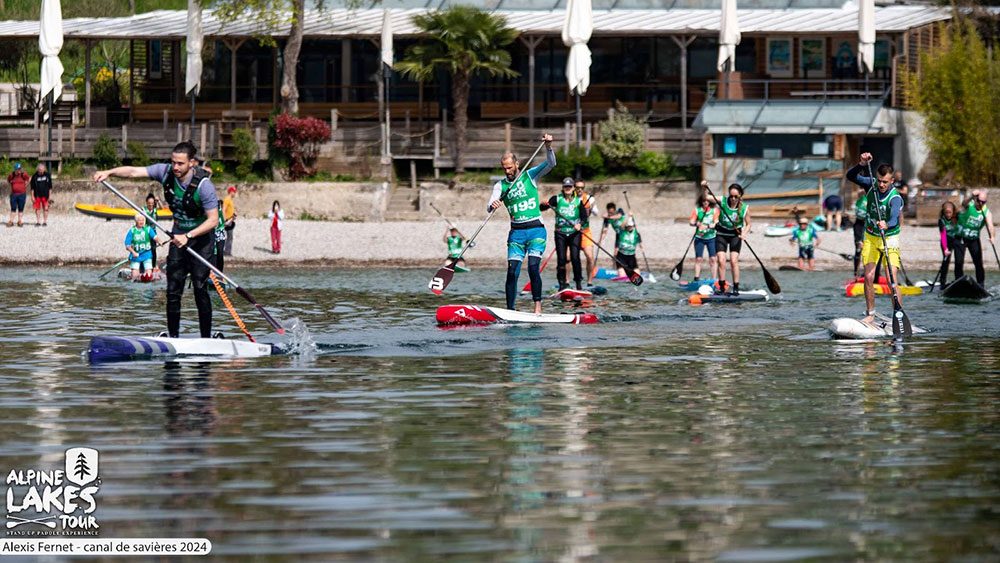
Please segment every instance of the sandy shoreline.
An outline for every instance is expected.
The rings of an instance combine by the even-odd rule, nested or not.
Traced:
[[[277,256],[270,252],[269,223],[262,219],[244,219],[239,222],[235,231],[234,256],[227,259],[227,265],[277,267],[431,267],[441,264],[446,254],[446,247],[442,240],[445,225],[439,221],[381,222],[284,221],[283,252]],[[48,227],[35,227],[32,212],[31,221],[20,228],[0,227],[0,263],[8,265],[110,265],[126,256],[123,241],[130,223],[123,221],[110,221],[74,214],[51,215]],[[672,268],[681,257],[693,233],[687,224],[662,221],[640,223],[646,252],[655,273]],[[941,262],[937,228],[906,226],[901,237],[904,261],[909,269],[935,269]],[[472,268],[505,268],[505,242],[508,230],[506,217],[496,216],[487,224],[473,249],[465,255]],[[764,224],[757,224],[749,240],[753,248],[769,268],[796,262],[796,252],[785,237],[763,237]],[[847,254],[853,254],[853,240],[851,231],[820,234],[823,248]],[[851,270],[852,263],[832,254],[817,251],[817,266],[821,269]],[[481,221],[457,221],[458,226],[467,235],[475,231]],[[745,248],[741,263],[747,270],[759,267]],[[689,254],[685,264],[685,273],[690,275],[694,265],[693,254]],[[611,265],[607,256],[598,259],[601,266]]]

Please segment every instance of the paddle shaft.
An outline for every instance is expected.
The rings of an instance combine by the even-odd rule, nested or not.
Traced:
[[[905,319],[905,313],[902,307],[889,254],[885,230],[879,227],[879,234],[883,247],[883,251],[886,261],[886,269],[892,295],[894,310],[900,312]],[[876,197],[875,207],[879,222],[885,221],[877,199],[876,179],[872,172],[870,160],[867,164],[871,184],[867,197]],[[894,313],[893,319],[894,337],[901,339],[902,335],[901,327],[899,326],[900,320]]]
[[[123,265],[129,261],[129,258],[125,258],[118,262],[103,273],[99,275],[99,279],[103,278],[110,273],[119,268]]]
[[[671,272],[670,277],[675,280],[679,280],[683,270],[683,264],[685,260],[687,255],[692,247],[696,237],[697,237],[697,226],[696,229],[695,234],[692,236],[688,246],[685,251],[681,259]]]
[[[837,255],[848,261],[853,260],[854,257],[845,253],[840,253],[816,246],[815,248],[822,251]]]
[[[950,252],[949,254],[945,256],[939,269],[936,274],[936,275],[931,284],[929,292],[933,292],[938,280],[942,275],[944,273],[951,256]],[[942,279],[942,286],[946,280]]]
[[[458,234],[464,238],[464,236],[454,223],[447,218],[433,203],[429,203],[429,206],[437,212],[440,217],[445,220],[449,227],[455,229],[458,233]]]
[[[280,334],[284,334],[284,329],[281,324],[262,307],[244,288],[191,248],[186,245],[182,248],[193,257],[207,267],[213,273],[231,285],[240,295],[254,306],[271,326]],[[112,192],[136,212],[146,217],[147,221],[157,229],[173,238],[172,234],[155,220],[143,209],[138,206],[106,180],[102,180],[101,184]]]
[[[994,255],[998,265],[998,268],[1000,268],[1000,254],[998,254],[995,244],[991,242],[991,246],[993,250]]]
[[[632,219],[636,229],[638,229],[637,222],[635,219],[635,215],[632,213],[631,208],[630,202],[628,197],[627,190],[623,190],[623,192],[626,202],[630,214],[632,214]],[[639,249],[642,253],[646,267],[647,272],[651,277],[652,282],[652,273],[649,264],[647,256],[643,248]]]

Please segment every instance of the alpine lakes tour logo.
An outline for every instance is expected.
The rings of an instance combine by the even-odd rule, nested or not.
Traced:
[[[45,536],[58,535],[96,536],[99,526],[93,513],[96,509],[95,495],[100,487],[98,450],[91,448],[78,447],[66,450],[64,470],[12,469],[6,477],[6,528],[8,536]]]

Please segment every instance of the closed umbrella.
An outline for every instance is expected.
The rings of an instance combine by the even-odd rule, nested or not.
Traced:
[[[389,9],[383,10],[383,17],[381,35],[381,58],[383,74],[385,114],[385,131],[384,154],[388,156],[391,152],[390,139],[389,102],[389,79],[392,66],[394,62],[393,39],[393,30]]]
[[[576,93],[577,131],[577,144],[581,143],[582,115],[580,97],[585,94],[590,82],[591,50],[586,46],[593,32],[593,21],[591,0],[568,0],[566,16],[562,30],[562,39],[565,45],[570,47],[566,70],[566,76],[570,91]]]
[[[202,24],[202,9],[198,0],[188,0],[187,31],[187,41],[186,45],[187,63],[186,69],[185,92],[191,97],[191,134],[193,139],[195,123],[195,99],[200,91],[202,68],[203,33]]]
[[[722,0],[718,58],[717,67],[720,72],[735,70],[736,46],[741,42],[741,34],[737,14],[737,0]]]
[[[48,96],[48,145],[47,152],[51,157],[53,112],[53,101],[62,94],[62,76],[64,69],[58,55],[63,45],[63,32],[60,0],[43,0],[41,5],[39,39],[39,48],[43,58],[41,64],[41,90],[40,94],[43,98]]]
[[[858,29],[859,45],[858,69],[862,72],[871,73],[874,69],[874,60],[875,40],[876,32],[875,27],[874,0],[859,0],[858,21],[859,31]]]

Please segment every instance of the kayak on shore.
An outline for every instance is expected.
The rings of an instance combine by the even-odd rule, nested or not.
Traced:
[[[77,211],[85,215],[103,218],[109,221],[114,219],[127,220],[133,220],[136,214],[134,209],[127,207],[123,208],[97,204],[87,204],[77,203],[73,206]],[[172,219],[173,215],[169,208],[165,207],[157,210],[157,219]]]

